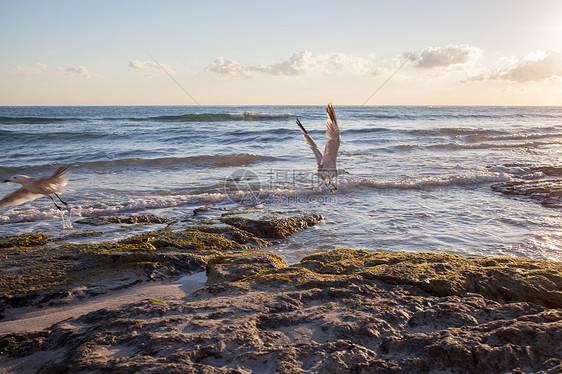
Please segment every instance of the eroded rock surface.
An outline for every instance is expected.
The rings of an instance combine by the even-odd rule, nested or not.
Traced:
[[[524,197],[529,198],[549,208],[562,208],[562,168],[551,166],[530,166],[506,165],[510,173],[515,177],[514,180],[493,184],[492,189],[507,195]]]
[[[505,303],[473,293],[456,296],[434,297],[416,286],[396,280],[392,284],[351,274],[313,271],[296,265],[284,273],[282,265],[258,274],[249,273],[236,282],[218,282],[216,278],[190,298],[162,305],[145,302],[130,305],[118,310],[102,310],[55,325],[48,331],[4,336],[0,341],[3,354],[20,359],[38,352],[57,352],[57,357],[43,364],[40,373],[66,372],[70,366],[74,372],[110,372],[277,373],[400,373],[453,372],[482,373],[534,372],[557,373],[562,369],[562,310],[528,302]],[[232,258],[224,260],[232,264]]]
[[[165,218],[152,215],[139,215],[135,216],[121,217],[117,216],[97,217],[90,217],[75,221],[77,223],[97,226],[111,224],[158,224],[169,223],[173,220]]]
[[[95,224],[123,223],[143,225],[170,222],[167,228],[135,235],[115,243],[77,244],[62,243],[57,246],[47,234],[37,233],[0,238],[0,321],[3,317],[5,308],[32,305],[45,306],[71,300],[76,287],[87,286],[95,294],[102,293],[111,286],[105,287],[105,283],[114,283],[116,278],[125,278],[124,285],[187,274],[205,269],[207,261],[213,257],[236,251],[251,251],[273,244],[254,234],[234,226],[208,219],[179,221],[172,224],[169,220],[154,216],[144,215],[128,217],[109,217],[90,219],[82,223]],[[299,214],[278,218],[279,230],[287,234],[308,227],[307,221],[312,225],[311,217]],[[274,227],[274,221],[270,215],[263,225]],[[269,259],[275,256],[263,254]]]
[[[303,214],[305,215],[294,217],[276,217],[266,216],[255,219],[237,215],[225,215],[219,219],[225,223],[233,226],[262,238],[271,238],[282,239],[298,231],[312,226],[324,218],[318,214]]]
[[[40,264],[49,261],[57,265],[58,272],[47,277],[53,283],[47,289],[64,292],[64,285],[80,283],[73,276],[90,274],[92,281],[116,272],[135,271],[147,278],[155,279],[196,271],[207,271],[207,285],[185,298],[164,302],[145,301],[109,309],[103,309],[55,324],[47,330],[0,336],[0,368],[16,371],[30,362],[38,362],[40,373],[166,372],[173,373],[521,373],[537,372],[553,374],[562,372],[562,264],[554,261],[505,257],[489,258],[465,258],[444,253],[373,253],[343,248],[308,256],[292,266],[273,253],[259,252],[252,232],[238,228],[226,235],[221,227],[198,222],[178,230],[166,229],[133,236],[120,242],[91,245],[29,246],[10,246],[1,250],[3,270],[8,266],[22,276],[36,272],[42,276]],[[26,285],[45,286],[29,277],[19,288],[9,288],[3,271],[3,292],[16,291],[11,297],[21,297],[37,292],[44,297],[49,294]],[[238,241],[229,236],[241,229]],[[260,231],[261,235],[272,237],[267,231]]]

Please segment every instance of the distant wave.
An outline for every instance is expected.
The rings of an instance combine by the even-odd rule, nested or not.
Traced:
[[[69,131],[52,131],[47,125],[40,130],[35,129],[30,131],[26,131],[16,130],[12,131],[4,130],[0,130],[0,136],[5,136],[5,138],[0,140],[12,143],[16,142],[33,144],[33,146],[44,144],[48,142],[56,142],[58,143],[72,141],[99,141],[105,139],[114,139],[124,137],[119,134],[106,133],[91,131],[82,131],[69,129]]]
[[[390,131],[392,131],[386,128],[376,127],[365,127],[363,128],[355,128],[341,129],[342,134],[359,134],[372,133],[376,133]]]
[[[532,128],[531,131],[527,132],[516,133],[509,131],[494,129],[488,129],[464,127],[444,127],[446,128],[422,129],[406,130],[406,132],[418,136],[425,136],[430,137],[441,136],[445,136],[464,139],[471,142],[484,141],[507,140],[520,140],[531,139],[554,138],[558,138],[562,137],[562,133],[560,133],[558,129],[552,127],[542,128]]]
[[[118,168],[144,168],[149,169],[153,168],[196,167],[224,168],[229,167],[241,167],[263,162],[275,161],[277,158],[269,156],[242,153],[240,154],[214,155],[208,155],[181,157],[166,157],[149,159],[137,158],[125,158],[113,160],[86,161],[84,162],[72,162],[71,170],[75,169],[108,170],[112,170]],[[0,166],[0,176],[9,176],[21,173],[31,175],[39,175],[48,176],[60,165],[51,164],[43,165],[31,165],[22,167],[4,166]]]
[[[493,135],[479,134],[469,135],[465,137],[466,140],[471,142],[494,141],[517,140],[529,140],[546,139],[551,138],[553,139],[562,138],[562,133],[543,133],[541,134],[520,134],[498,135]]]
[[[450,143],[438,144],[426,146],[426,148],[432,149],[447,150],[481,149],[521,148],[524,149],[532,148],[536,148],[542,146],[546,146],[559,143],[559,141],[532,141],[528,142],[490,142],[468,143]]]
[[[106,122],[118,121],[120,122],[127,121],[178,122],[214,122],[237,121],[283,121],[294,118],[294,115],[290,113],[270,113],[248,112],[242,112],[238,113],[201,113],[174,115],[153,116],[145,117],[133,117],[129,118],[117,117],[93,118],[95,120],[108,121]],[[59,117],[22,117],[0,116],[0,124],[43,124],[73,122],[81,122],[91,120],[91,118]]]
[[[498,136],[508,134],[507,132],[499,130],[491,129],[487,129],[464,127],[442,127],[444,128],[422,129],[418,129],[410,130],[409,132],[414,135],[421,136],[446,136],[459,137],[476,135],[477,136]]]
[[[112,160],[106,160],[78,163],[77,162],[76,167],[84,168],[101,169],[105,168],[109,169],[117,167],[145,167],[150,168],[160,166],[167,166],[171,167],[176,166],[207,167],[240,167],[262,162],[275,160],[275,157],[242,153],[244,154],[212,155],[208,155],[181,157],[168,157],[149,159],[135,158],[131,158]]]
[[[202,113],[188,114],[137,118],[131,118],[128,120],[138,121],[183,122],[214,122],[237,121],[282,121],[293,118],[295,117],[289,113],[268,113],[246,112],[242,113]]]
[[[83,118],[56,117],[18,117],[0,116],[0,124],[45,124],[66,122],[75,121],[73,122],[80,121],[84,121]]]

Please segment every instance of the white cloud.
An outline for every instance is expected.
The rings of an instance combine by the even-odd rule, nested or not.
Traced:
[[[330,56],[330,63],[337,69],[343,71],[347,71],[358,74],[363,75],[373,76],[377,76],[385,73],[387,70],[379,67],[374,67],[374,55],[372,54],[367,57],[355,56],[347,54],[337,53]]]
[[[288,60],[278,62],[268,65],[263,65],[253,66],[249,68],[252,71],[264,73],[277,76],[295,76],[306,75],[312,73],[322,73],[325,71],[325,67],[321,60],[321,57],[314,57],[309,51],[302,51],[293,54]]]
[[[286,60],[271,63],[267,65],[263,64],[250,66],[245,66],[231,59],[218,58],[205,69],[206,72],[211,73],[227,75],[238,78],[254,78],[260,74],[266,74],[276,76],[299,76],[319,74],[326,74],[332,72],[349,72],[364,75],[379,75],[382,73],[381,69],[374,66],[374,56],[362,57],[339,53],[328,55],[314,55],[310,52],[306,51],[301,51],[293,54]]]
[[[59,71],[66,75],[73,76],[71,77],[77,78],[81,78],[88,79],[93,78],[98,76],[89,72],[88,72],[87,68],[83,66],[79,66],[77,67],[60,68]]]
[[[164,68],[168,73],[173,74],[174,70],[171,65],[163,64],[162,63],[162,67],[155,62],[134,60],[129,62],[129,67],[140,70],[145,72],[147,76],[152,76],[165,73]]]
[[[422,50],[419,55],[412,53],[406,55],[413,63],[414,68],[429,69],[443,68],[446,67],[473,62],[481,56],[483,51],[481,49],[467,45],[448,45],[444,47],[433,47]]]
[[[539,81],[557,77],[562,77],[562,51],[539,51],[528,54],[522,60],[512,59],[504,66],[487,73],[472,77],[469,79],[475,81],[488,80],[502,80],[520,82]]]
[[[31,66],[23,65],[16,65],[12,71],[14,73],[26,75],[28,76],[41,74],[47,70],[47,65],[40,62],[35,63],[37,64]]]
[[[221,56],[212,63],[205,68],[205,72],[226,75],[238,78],[251,78],[256,75],[253,73],[246,67],[233,60],[227,59],[223,59]]]

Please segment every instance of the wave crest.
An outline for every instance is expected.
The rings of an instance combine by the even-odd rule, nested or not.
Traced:
[[[142,118],[133,118],[130,120],[143,121],[178,122],[215,122],[238,121],[283,121],[295,117],[289,113],[269,113],[247,112],[243,112],[241,113],[205,113],[185,114],[179,115],[161,116]]]

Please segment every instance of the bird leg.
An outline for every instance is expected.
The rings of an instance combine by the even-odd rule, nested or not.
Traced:
[[[54,193],[54,194],[60,201],[61,202],[66,205],[68,205],[68,203],[64,201],[63,201],[57,193]]]
[[[324,181],[324,182],[326,186],[330,191],[330,192],[334,193],[337,189],[337,187],[333,186],[331,182],[328,182]]]
[[[338,190],[337,186],[333,183],[331,178],[328,178],[327,182],[325,179],[324,181],[326,185],[333,194],[336,190]]]
[[[47,195],[53,202],[57,209],[62,211],[63,210],[56,202],[52,197],[53,196]]]

